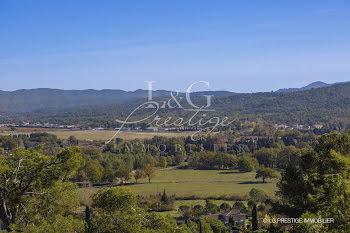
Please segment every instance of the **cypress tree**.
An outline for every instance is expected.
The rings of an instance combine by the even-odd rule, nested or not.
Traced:
[[[254,231],[258,230],[258,226],[257,211],[256,204],[254,204],[252,210],[252,231]]]
[[[85,225],[87,232],[90,232],[91,226],[92,228],[91,219],[91,211],[89,207],[87,206],[89,205],[86,205],[85,212],[85,219],[86,225]]]
[[[165,191],[165,188],[161,197],[161,202],[165,204],[168,204],[168,200],[169,202],[167,195]]]

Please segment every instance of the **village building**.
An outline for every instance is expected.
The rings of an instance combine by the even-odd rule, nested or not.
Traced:
[[[236,226],[241,227],[245,229],[250,229],[250,222],[248,221],[248,217],[246,213],[242,213],[238,210],[228,210],[230,211],[220,213],[207,215],[206,217],[219,220],[223,222],[225,226],[229,226],[230,221],[230,217],[231,218]]]

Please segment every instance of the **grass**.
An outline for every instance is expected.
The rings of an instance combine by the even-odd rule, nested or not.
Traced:
[[[81,205],[87,205],[91,206],[92,202],[92,196],[98,189],[94,187],[90,187],[86,188],[78,188],[77,192],[78,194],[79,200]]]
[[[227,170],[223,171],[213,170],[192,170],[179,169],[175,170],[169,170],[157,171],[156,177],[152,179],[150,184],[145,181],[147,180],[139,180],[144,183],[129,186],[138,194],[146,195],[155,194],[161,192],[165,189],[169,195],[174,194],[178,196],[185,196],[196,195],[204,198],[208,196],[233,195],[241,195],[239,196],[247,195],[252,188],[258,188],[263,190],[270,195],[273,195],[276,190],[276,180],[269,181],[269,183],[261,183],[260,180],[255,180],[255,172],[245,173],[240,173],[234,170]]]
[[[172,170],[158,170],[156,176],[152,179],[150,185],[146,179],[139,180],[139,184],[128,185],[136,194],[145,196],[162,192],[165,189],[168,195],[176,194],[177,197],[181,197],[195,195],[203,199],[207,198],[209,196],[219,197],[223,195],[229,196],[233,195],[242,196],[247,195],[252,188],[256,188],[264,190],[269,195],[274,196],[276,189],[276,180],[268,180],[268,183],[261,183],[261,181],[255,179],[255,172],[241,173],[235,170],[198,170],[176,169]],[[82,188],[78,190],[81,201],[88,202],[89,200],[89,196],[97,190],[96,186],[88,188]],[[194,203],[196,202],[192,200],[188,202]],[[186,203],[186,201],[181,201],[182,203]]]
[[[3,130],[5,131],[0,131],[0,135],[4,136],[9,135],[24,134],[22,133],[28,134],[36,132],[45,132],[56,135],[60,139],[66,139],[70,136],[74,136],[80,140],[94,140],[92,141],[99,140],[106,141],[110,139],[117,131],[109,130],[98,131],[88,130],[60,130],[38,129],[32,130],[27,129],[12,131]],[[125,131],[121,131],[115,136],[125,140],[140,139],[150,139],[155,136],[174,137],[184,137],[193,134],[193,132],[143,132]]]
[[[158,212],[156,213],[158,214],[165,217],[168,216],[173,217],[171,218],[176,218],[181,216],[181,214],[176,210],[172,211],[170,211]]]

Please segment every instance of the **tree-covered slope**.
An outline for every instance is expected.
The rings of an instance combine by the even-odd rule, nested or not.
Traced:
[[[210,108],[216,111],[207,113],[214,116],[256,120],[263,119],[276,123],[284,123],[288,124],[297,123],[315,124],[320,123],[331,123],[350,124],[350,83],[343,83],[321,88],[295,92],[268,92],[245,94],[238,94],[227,92],[199,92],[191,94],[193,102],[205,104],[206,98],[202,95],[207,94],[214,95]],[[97,122],[110,121],[128,116],[134,108],[147,101],[147,91],[128,92],[113,90],[98,91],[94,90],[76,91],[68,91],[45,89],[23,90],[16,93],[0,93],[0,113],[31,111],[25,115],[21,113],[16,115],[20,117],[29,116],[42,120],[47,119],[57,122],[86,122],[93,121]],[[166,108],[159,111],[160,116],[190,116],[191,112],[187,112],[180,109],[172,109]],[[155,91],[153,99],[161,104],[171,99],[169,91]],[[133,114],[140,117],[149,115],[151,110],[143,109]],[[189,106],[183,97],[182,102],[185,108]]]

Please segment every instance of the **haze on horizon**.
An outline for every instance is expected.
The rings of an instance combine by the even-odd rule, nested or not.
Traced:
[[[218,2],[206,1],[145,1],[134,4],[123,1],[33,1],[29,2],[4,0],[0,2],[0,90],[10,90],[40,88],[75,89],[113,89],[132,90],[148,88],[145,81],[155,81],[154,90],[162,89],[183,91],[193,82],[202,80],[210,82],[210,90],[223,90],[237,92],[247,92],[270,91],[282,88],[301,87],[316,81],[322,81],[328,83],[350,81],[350,30],[350,3],[346,1],[307,1],[274,2],[266,1],[242,2],[222,1]]]

